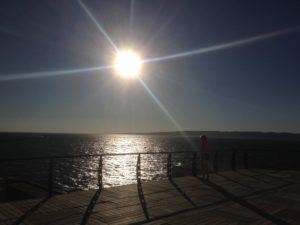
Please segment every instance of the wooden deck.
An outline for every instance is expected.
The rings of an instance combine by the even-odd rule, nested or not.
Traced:
[[[209,182],[202,182],[199,178],[190,176],[177,178],[171,180],[142,182],[142,190],[138,191],[136,184],[100,190],[94,190],[54,196],[50,198],[39,198],[0,204],[0,225],[13,224],[44,225],[53,224],[57,225],[94,224],[178,224],[215,224],[219,225],[232,224],[251,224],[256,225],[279,224],[300,224],[300,171],[278,171],[256,170],[240,170],[212,174]]]

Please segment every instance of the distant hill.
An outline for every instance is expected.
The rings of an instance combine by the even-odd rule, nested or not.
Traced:
[[[184,131],[185,134],[189,136],[196,136],[205,135],[211,138],[224,138],[229,139],[227,138],[242,139],[271,139],[290,140],[295,140],[300,141],[300,135],[299,133],[275,132],[258,132],[252,131],[254,132],[228,131]],[[143,134],[158,135],[183,135],[179,132],[154,132],[150,133],[145,133]]]

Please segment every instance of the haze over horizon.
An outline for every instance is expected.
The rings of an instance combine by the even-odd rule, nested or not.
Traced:
[[[285,132],[300,133],[300,3],[295,1],[259,1],[243,2],[235,0],[225,1],[144,1],[89,1],[55,2],[46,0],[38,1],[0,1],[0,132],[51,132],[74,133],[127,133],[193,130]],[[140,77],[141,81],[120,79],[113,71],[101,67],[111,64],[114,55],[113,44],[120,48],[133,47],[145,61]],[[92,17],[86,12],[84,5],[91,13]],[[108,38],[104,35],[103,30],[107,32]]]

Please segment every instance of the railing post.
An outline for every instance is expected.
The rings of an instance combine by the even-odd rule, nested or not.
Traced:
[[[103,158],[101,154],[99,161],[98,174],[98,189],[102,189],[103,185],[103,178],[102,180],[103,176],[102,172]]]
[[[244,167],[245,169],[249,169],[248,160],[248,150],[245,150],[244,153]]]
[[[167,169],[167,175],[168,179],[172,179],[172,153],[170,153],[168,154]]]
[[[193,176],[197,176],[197,152],[194,152],[193,154],[192,169]]]
[[[215,152],[213,162],[214,172],[217,173],[218,173],[218,152]]]
[[[233,150],[232,153],[231,164],[231,168],[234,172],[236,169],[236,150]]]
[[[136,178],[138,183],[138,185],[141,180],[141,156],[139,153],[138,155],[136,169]]]
[[[54,158],[52,157],[50,158],[49,159],[49,167],[48,182],[48,196],[51,197],[53,196],[53,172]]]

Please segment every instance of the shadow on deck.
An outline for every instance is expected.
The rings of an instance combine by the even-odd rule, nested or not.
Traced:
[[[209,182],[204,182],[197,177],[189,176],[160,181],[152,181],[129,185],[104,189],[76,192],[68,194],[56,195],[51,197],[31,199],[0,204],[0,224],[39,224],[43,225],[50,224],[130,224],[277,224],[281,225],[292,224],[300,224],[300,171],[241,170],[212,174]]]

